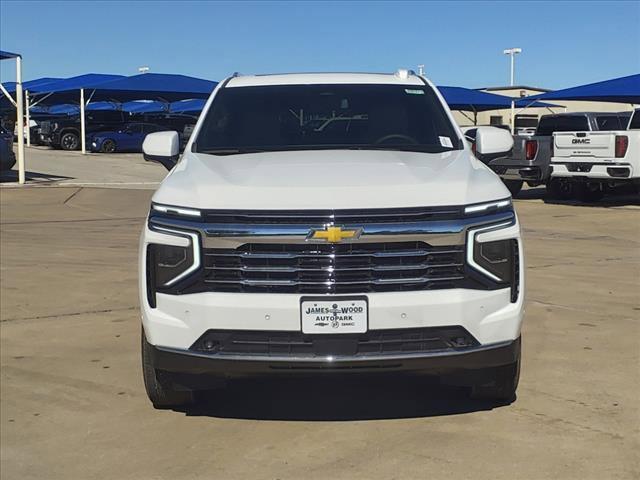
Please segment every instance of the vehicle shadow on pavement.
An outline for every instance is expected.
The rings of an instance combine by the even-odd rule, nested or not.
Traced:
[[[634,192],[622,190],[618,193],[607,195],[600,200],[592,202],[586,202],[575,199],[565,200],[548,198],[546,194],[546,188],[542,185],[541,187],[529,188],[521,191],[515,198],[517,200],[542,200],[547,204],[588,207],[603,207],[640,206],[640,195]]]
[[[65,176],[48,174],[29,171],[25,171],[25,176],[26,180],[33,184],[44,184],[57,182],[59,181],[73,179],[74,177]],[[18,170],[8,170],[0,173],[0,183],[18,183]]]
[[[414,378],[371,377],[358,379],[340,378],[273,380],[239,380],[229,384],[227,388],[203,393],[197,404],[181,411],[188,416],[205,416],[240,419],[294,421],[336,421],[415,418],[460,414],[490,410],[508,403],[470,400],[464,389],[444,386],[432,381],[418,377]]]

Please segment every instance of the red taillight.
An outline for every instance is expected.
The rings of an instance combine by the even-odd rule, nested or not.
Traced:
[[[536,140],[526,140],[525,145],[526,160],[532,160],[535,158],[537,151],[538,148],[538,144]]]
[[[476,156],[477,153],[477,149],[476,142],[474,141],[471,146],[471,149],[474,156]]]
[[[623,158],[626,154],[628,147],[628,137],[623,135],[616,135],[615,140],[615,158]]]

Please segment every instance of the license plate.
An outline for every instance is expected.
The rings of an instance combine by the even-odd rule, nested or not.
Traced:
[[[301,322],[302,332],[306,334],[336,334],[363,333],[367,331],[368,325],[368,303],[366,297],[337,297],[331,298],[321,297],[317,298],[303,297],[301,301]]]

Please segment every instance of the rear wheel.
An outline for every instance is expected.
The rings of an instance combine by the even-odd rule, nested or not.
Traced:
[[[579,185],[576,185],[574,189],[576,198],[584,202],[596,202],[600,200],[604,197],[605,193],[605,185],[598,183],[584,183]]]
[[[116,144],[114,140],[108,139],[102,143],[102,145],[100,151],[103,153],[114,153],[116,150]]]
[[[171,383],[162,372],[155,369],[151,361],[152,349],[151,345],[147,341],[143,330],[141,335],[142,351],[142,366],[144,383],[147,394],[152,403],[155,408],[166,408],[184,406],[194,403],[194,392],[188,391],[176,390]]]
[[[516,362],[506,366],[496,368],[483,377],[483,381],[471,387],[470,396],[474,399],[483,399],[492,400],[511,401],[515,399],[516,391],[519,383],[521,359],[521,341],[517,343]]]
[[[523,186],[523,181],[519,180],[503,180],[504,183],[510,192],[512,196],[512,197],[516,197],[521,190]]]
[[[564,181],[557,179],[551,179],[546,185],[546,193],[547,197],[551,199],[566,200],[573,198],[574,194],[574,184],[568,181]]]
[[[63,150],[74,150],[78,149],[79,145],[79,136],[72,132],[68,132],[63,134],[60,140],[60,145]]]

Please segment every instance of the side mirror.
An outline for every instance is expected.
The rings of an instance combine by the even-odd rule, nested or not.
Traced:
[[[166,131],[162,132],[157,132],[149,134],[145,137],[142,147],[144,159],[150,161],[154,161],[163,165],[167,170],[171,170],[175,165],[179,157],[179,137],[177,132],[173,131]]]
[[[487,155],[503,153],[510,151],[513,147],[514,142],[511,133],[503,129],[492,127],[478,127],[476,133],[475,139],[476,145],[476,152],[481,155]]]

